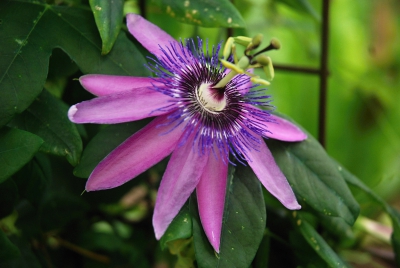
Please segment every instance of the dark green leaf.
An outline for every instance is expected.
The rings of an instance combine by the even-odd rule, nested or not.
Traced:
[[[168,243],[177,240],[190,238],[192,235],[192,220],[188,204],[186,204],[181,210],[171,223],[165,233],[160,240],[160,243],[163,250],[168,247]]]
[[[338,217],[334,217],[322,215],[318,215],[318,219],[321,224],[325,229],[338,237],[342,239],[355,239],[354,234],[350,225],[343,220],[342,218]]]
[[[51,176],[51,170],[50,164],[48,160],[45,155],[37,154],[31,161],[15,174],[13,176],[14,180],[17,184],[20,197],[25,198],[33,205],[37,207],[39,204],[49,184]]]
[[[320,17],[308,0],[295,0],[297,1],[289,0],[276,0],[274,1],[282,3],[292,8],[295,10],[305,13],[311,16],[318,21],[320,21]]]
[[[168,14],[172,17],[182,22],[196,25],[204,27],[218,27],[241,28],[245,28],[245,23],[240,13],[229,0],[205,0],[191,1],[157,0],[156,3]]]
[[[30,243],[21,237],[15,236],[11,236],[10,239],[11,241],[16,247],[19,252],[17,258],[9,259],[8,261],[2,262],[0,260],[0,267],[5,268],[17,268],[21,267],[38,268],[42,268],[42,266],[38,260],[38,259],[32,251],[32,247]],[[0,254],[4,253],[0,251]],[[2,249],[4,248],[0,246]],[[12,256],[14,255],[10,255],[10,257]]]
[[[122,25],[123,13],[123,5],[124,1],[120,0],[112,0],[114,1],[106,0],[89,0],[92,11],[94,15],[95,21],[101,37],[102,41],[102,54],[104,55],[109,53],[112,48],[115,41],[120,31]]]
[[[229,171],[223,223],[221,237],[220,254],[214,252],[212,247],[209,243],[202,229],[197,210],[197,204],[190,205],[193,219],[193,235],[197,262],[200,267],[249,267],[256,253],[264,233],[266,221],[266,214],[263,196],[260,183],[250,168],[241,165],[236,168],[230,166]],[[191,200],[195,199],[192,196]]]
[[[309,245],[307,241],[299,231],[300,230],[294,231],[289,231],[289,242],[292,249],[294,253],[293,259],[295,259],[296,267],[319,268],[329,268],[330,266],[318,255],[313,247]],[[277,267],[287,267],[282,265]]]
[[[302,142],[296,143],[287,143],[269,139],[267,143],[278,165],[289,181],[299,201],[307,204],[317,211],[329,216],[335,216],[343,218],[348,224],[353,225],[359,213],[359,206],[350,191],[342,177],[337,167],[332,161],[320,144],[309,134],[308,139]]]
[[[309,223],[299,215],[298,215],[296,219],[296,225],[300,232],[308,243],[323,260],[331,267],[348,267],[348,265],[343,262],[337,255],[334,251],[327,243]]]
[[[385,210],[390,217],[392,221],[393,228],[393,232],[391,237],[392,243],[394,250],[396,259],[396,263],[400,268],[400,213],[387,204],[381,197],[376,194],[370,189],[361,181],[356,177],[339,164],[337,166],[346,182],[358,188],[367,194]]]
[[[5,217],[12,213],[16,204],[18,200],[18,190],[16,185],[12,179],[8,179],[0,184],[0,219]]]
[[[258,250],[253,263],[253,267],[256,268],[267,268],[268,266],[270,250],[270,236],[265,234],[261,242]]]
[[[43,140],[37,136],[28,132],[16,129],[11,129],[7,127],[3,127],[0,131],[0,171],[1,169],[0,178],[0,183],[4,181],[13,174],[25,165],[34,155],[39,149],[43,142]]]
[[[10,241],[2,230],[0,228],[0,249],[1,247],[0,254],[0,264],[5,261],[8,261],[19,257],[20,255],[20,253],[17,247],[12,243]]]
[[[147,76],[149,72],[142,66],[145,62],[143,57],[136,48],[127,38],[123,32],[119,35],[111,53],[105,56],[101,56],[101,42],[93,17],[89,11],[79,8],[59,6],[52,6],[43,4],[8,1],[0,1],[0,18],[2,22],[0,26],[0,37],[2,49],[0,56],[0,116],[0,126],[8,122],[16,113],[20,113],[27,108],[40,93],[45,82],[48,70],[49,58],[54,48],[58,47],[68,54],[84,73],[103,73],[110,74]]]
[[[72,221],[81,218],[88,209],[89,208],[88,204],[83,201],[83,199],[78,196],[62,192],[53,192],[45,197],[40,208],[40,225],[43,231],[48,231],[61,228],[65,226]]]
[[[89,143],[86,147],[83,153],[81,161],[78,165],[74,170],[74,175],[78,177],[87,178],[91,173],[98,163],[114,149],[125,140],[144,125],[147,120],[142,121],[120,124],[112,125],[108,126],[98,133]]]
[[[12,125],[22,129],[26,130],[39,136],[44,140],[41,151],[61,156],[66,156],[67,160],[73,165],[77,165],[82,151],[82,141],[75,125],[67,118],[68,106],[60,100],[55,98],[51,94],[44,90],[27,109],[20,115],[15,117],[11,124]]]

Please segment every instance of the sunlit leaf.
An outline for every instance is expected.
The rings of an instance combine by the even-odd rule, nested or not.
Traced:
[[[77,165],[79,161],[82,150],[82,141],[75,124],[74,124],[67,118],[68,106],[60,100],[55,98],[51,94],[44,90],[26,110],[22,114],[15,117],[11,124],[25,130],[35,134],[42,138],[44,142],[41,148],[41,151],[61,156],[65,156],[72,165]]]
[[[184,1],[164,0],[157,0],[156,3],[168,14],[172,17],[182,22],[196,25],[204,27],[218,27],[241,28],[245,28],[245,23],[240,13],[229,0],[188,0]]]
[[[308,139],[302,142],[294,143],[289,143],[277,141],[271,139],[267,140],[267,144],[271,151],[278,165],[287,178],[300,202],[305,203],[324,215],[342,217],[350,226],[354,223],[359,213],[359,206],[342,177],[337,167],[332,161],[320,144],[309,134]]]
[[[289,6],[295,10],[305,13],[311,16],[318,21],[320,20],[320,16],[319,15],[313,7],[308,0],[295,0],[297,1],[289,0],[276,0],[274,1],[279,2],[287,5],[288,6]]]
[[[160,242],[162,249],[164,249],[168,247],[168,243],[177,240],[190,238],[192,235],[192,220],[188,204],[181,209],[181,210],[171,223],[165,233],[160,240]]]
[[[0,178],[0,183],[5,180],[21,168],[30,160],[39,149],[43,142],[41,138],[31,133],[24,131],[16,129],[11,129],[7,127],[3,127],[0,131],[0,171],[1,169]]]
[[[112,48],[115,41],[120,31],[122,25],[123,13],[123,0],[112,0],[114,1],[106,0],[89,0],[92,11],[94,15],[95,21],[101,37],[102,41],[102,55],[109,53]]]
[[[108,126],[98,133],[89,143],[86,147],[83,153],[81,160],[79,164],[74,170],[74,175],[83,178],[87,178],[100,161],[110,153],[114,149],[134,133],[144,126],[148,120],[143,120],[143,121],[127,123],[112,125]]]
[[[0,56],[0,111],[0,126],[8,122],[16,113],[20,113],[30,105],[42,90],[48,71],[49,58],[54,48],[60,48],[69,55],[84,73],[103,73],[110,74],[147,76],[148,72],[143,66],[145,60],[133,44],[129,41],[123,32],[119,35],[112,51],[105,56],[101,56],[101,41],[92,14],[86,9],[62,6],[52,6],[43,4],[12,1],[0,1],[0,39],[2,43],[2,52]]]
[[[197,204],[191,204],[191,208],[193,219],[193,232],[196,257],[199,267],[249,267],[256,253],[264,233],[266,221],[266,214],[261,185],[250,168],[240,165],[236,167],[229,167],[228,186],[225,203],[223,224],[221,234],[220,254],[215,253],[203,231],[201,225],[197,210]],[[191,200],[195,199],[192,196]]]

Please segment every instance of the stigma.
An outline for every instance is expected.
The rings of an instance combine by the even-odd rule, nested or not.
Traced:
[[[224,92],[224,88],[214,88],[211,83],[204,83],[200,85],[196,91],[196,97],[198,102],[204,110],[205,110],[211,113],[216,113],[220,112],[224,110],[227,104],[227,100],[225,95]]]

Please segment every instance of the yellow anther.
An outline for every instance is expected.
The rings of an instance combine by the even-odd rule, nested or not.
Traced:
[[[223,52],[223,56],[225,60],[226,59],[228,58],[232,51],[232,47],[234,44],[234,39],[233,37],[229,37],[225,44]]]
[[[221,59],[220,60],[223,66],[229,69],[241,74],[244,73],[244,70],[240,68],[234,64],[225,60]]]
[[[263,85],[267,86],[271,85],[269,84],[271,83],[263,79],[261,79],[258,77],[252,77],[250,78],[251,82],[253,82],[254,83]]]
[[[260,44],[261,44],[263,39],[263,35],[261,34],[257,34],[257,35],[253,37],[251,43],[248,44],[250,45],[248,45],[246,50],[252,50],[258,48]]]
[[[270,43],[276,50],[280,49],[281,45],[280,41],[278,39],[274,38],[272,38],[270,42]]]
[[[244,36],[236,36],[238,37],[234,37],[235,44],[236,43],[242,45],[246,47],[251,43],[252,39],[252,38]]]
[[[271,58],[269,57],[267,57],[269,61],[269,64],[263,67],[264,72],[266,75],[268,80],[273,80],[274,76],[274,70]]]
[[[271,64],[271,60],[270,57],[266,56],[262,54],[255,57],[256,62],[262,65],[262,66],[266,66],[270,64]]]

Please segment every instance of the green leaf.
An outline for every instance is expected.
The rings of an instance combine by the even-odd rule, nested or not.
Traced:
[[[190,213],[189,206],[187,203],[180,211],[176,217],[173,220],[169,226],[165,233],[161,238],[160,241],[161,247],[163,250],[168,247],[168,243],[177,240],[190,238],[192,235],[192,219]]]
[[[319,15],[313,7],[308,0],[295,0],[297,1],[289,0],[276,0],[274,1],[282,3],[292,8],[295,10],[302,12],[311,16],[318,21],[320,21],[321,20]]]
[[[0,207],[0,219],[1,219],[7,216],[13,212],[14,208],[18,201],[18,190],[15,182],[11,179],[5,181],[0,184],[0,204],[2,204]]]
[[[352,185],[361,190],[367,194],[384,209],[391,219],[392,220],[393,232],[391,238],[392,244],[394,251],[396,260],[396,264],[400,267],[400,213],[393,208],[384,201],[381,197],[376,194],[370,189],[361,181],[347,170],[339,164],[337,162],[337,166],[339,170],[346,182]]]
[[[94,15],[95,21],[101,37],[102,41],[102,54],[104,55],[109,53],[113,46],[120,31],[122,25],[123,13],[123,5],[124,1],[120,0],[116,0],[112,1],[108,0],[89,0],[92,11]]]
[[[58,6],[52,6],[43,4],[12,1],[0,1],[0,17],[2,21],[0,25],[0,43],[2,50],[0,57],[0,112],[0,126],[6,124],[16,113],[20,113],[28,107],[41,92],[47,76],[49,62],[49,58],[54,48],[60,48],[69,55],[72,60],[77,64],[83,73],[101,73],[119,75],[129,75],[148,76],[149,72],[142,66],[145,62],[143,57],[133,44],[129,41],[124,33],[119,34],[113,50],[105,56],[101,56],[101,43],[96,26],[90,11],[74,7]]]
[[[240,13],[229,0],[188,0],[184,1],[164,0],[157,0],[156,3],[169,15],[179,21],[204,27],[218,27],[241,28],[247,27]]]
[[[148,120],[139,121],[113,125],[108,126],[101,131],[89,142],[84,151],[80,163],[74,168],[74,175],[78,177],[84,178],[88,178],[91,173],[98,163],[120,144],[133,134],[135,132],[145,125]]]
[[[7,237],[5,233],[0,229],[0,249],[1,247],[0,254],[0,264],[5,261],[7,261],[18,258],[20,255],[20,253],[17,247],[12,243],[10,241]]]
[[[11,125],[38,135],[44,140],[41,150],[42,152],[49,153],[61,156],[66,156],[67,160],[74,166],[78,164],[82,150],[82,141],[75,125],[67,118],[68,106],[58,99],[54,97],[44,89],[42,92],[35,100],[22,114],[15,117],[13,121],[11,121]]]
[[[25,165],[34,155],[39,149],[43,142],[43,140],[37,136],[28,132],[16,129],[11,129],[7,127],[3,127],[0,131],[0,171],[1,169],[0,178],[0,183],[4,181]]]
[[[209,243],[202,229],[198,214],[196,202],[191,206],[191,210],[193,219],[193,233],[196,258],[199,267],[249,267],[256,253],[264,233],[266,221],[266,214],[263,196],[260,183],[250,168],[242,165],[235,167],[229,166],[228,185],[225,202],[224,216],[221,234],[220,254],[214,252],[212,247]],[[191,200],[195,199],[192,195]]]
[[[318,233],[305,219],[299,215],[295,218],[296,222],[296,225],[300,232],[308,243],[321,258],[331,267],[348,267],[339,257],[334,251],[327,243]]]
[[[267,140],[267,144],[280,168],[285,175],[292,187],[299,201],[307,204],[317,211],[328,216],[335,216],[343,218],[348,224],[353,225],[359,213],[359,206],[342,177],[337,167],[322,147],[312,136],[308,134],[308,139],[302,142],[294,143],[289,143],[273,140],[271,139]]]

